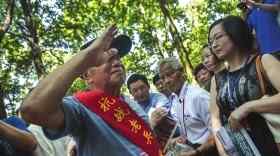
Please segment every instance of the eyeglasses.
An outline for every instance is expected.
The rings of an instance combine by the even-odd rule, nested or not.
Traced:
[[[217,33],[217,35],[216,33],[212,39],[209,39],[209,48],[212,48],[214,43],[215,42],[221,39],[222,39],[222,38],[227,36],[227,34],[223,33]]]

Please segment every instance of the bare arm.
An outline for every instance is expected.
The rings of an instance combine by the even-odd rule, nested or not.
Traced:
[[[24,101],[21,110],[21,114],[24,119],[28,122],[36,124],[47,128],[54,129],[63,129],[64,125],[64,115],[61,104],[62,104],[62,100],[66,92],[76,78],[83,73],[90,67],[99,64],[104,56],[104,52],[108,49],[111,42],[113,38],[116,33],[116,27],[111,25],[103,34],[103,35],[87,48],[81,51],[71,59],[63,65],[59,67],[54,71],[41,80],[37,86]]]
[[[12,144],[16,149],[29,152],[31,152],[36,149],[35,148],[37,144],[37,142],[34,136],[31,134],[22,130],[16,128],[2,121],[0,121],[0,133],[1,137],[3,137],[8,140],[8,142]]]
[[[218,139],[216,135],[216,132],[222,127],[220,119],[219,107],[217,106],[216,95],[217,97],[216,86],[215,78],[213,76],[211,84],[210,101],[210,111],[212,127],[213,135],[216,145],[217,148],[220,155],[221,156],[225,156],[227,155],[222,145]]]
[[[229,118],[229,123],[232,129],[237,130],[243,126],[241,123],[242,120],[247,117],[248,114],[253,112],[260,113],[280,113],[280,93],[277,93],[276,95],[259,99],[249,101],[240,106],[232,112]],[[262,56],[262,63],[267,76],[275,89],[279,92],[280,90],[280,80],[278,77],[280,73],[279,69],[280,67],[280,62],[274,57],[271,55],[267,54]]]
[[[247,103],[246,104],[248,108],[249,112],[266,113],[280,113],[280,93],[277,94],[273,96],[264,98],[257,100],[250,101]],[[277,89],[278,93],[280,90],[280,81],[279,77],[280,73],[279,69],[280,67],[280,63],[276,58],[271,55],[267,54],[269,55],[264,55],[262,58],[262,63],[268,77],[274,88]]]

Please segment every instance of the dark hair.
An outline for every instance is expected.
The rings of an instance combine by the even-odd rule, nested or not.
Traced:
[[[194,68],[193,73],[193,74],[195,77],[196,79],[196,76],[199,72],[200,70],[205,69],[207,70],[207,68],[201,63],[199,64]]]
[[[156,85],[156,82],[160,80],[160,77],[158,73],[154,75],[153,80],[153,84]]]
[[[206,43],[205,45],[204,43],[201,49],[202,50],[206,48],[209,48],[210,50],[209,46],[210,45]]]
[[[146,76],[139,74],[133,74],[128,78],[127,82],[127,86],[130,92],[130,84],[135,82],[139,80],[143,81],[143,82],[149,86],[148,80],[147,80]]]
[[[236,16],[227,16],[227,17],[220,19],[216,21],[210,26],[208,34],[208,40],[209,42],[210,33],[213,28],[214,27],[219,24],[222,24],[223,29],[230,38],[235,45],[236,46],[241,50],[249,50],[253,49],[254,38],[252,33],[249,27],[245,21],[240,17]]]
[[[203,69],[207,70],[210,74],[211,75],[213,75],[213,72],[209,71],[204,65],[205,64],[201,63],[199,64],[195,67],[193,71],[193,75],[194,75],[196,80],[197,80],[197,76],[196,76],[199,72],[200,71]]]

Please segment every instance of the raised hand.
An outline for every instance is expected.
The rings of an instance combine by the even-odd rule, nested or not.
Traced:
[[[90,46],[85,49],[87,51],[89,51],[89,56],[93,58],[92,59],[94,63],[94,65],[98,65],[102,64],[113,55],[115,55],[118,53],[114,51],[106,54],[105,52],[108,52],[109,49],[112,41],[117,33],[117,29],[116,25],[110,25],[102,34],[102,35],[97,38]]]

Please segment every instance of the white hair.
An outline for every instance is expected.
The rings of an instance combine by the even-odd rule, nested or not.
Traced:
[[[170,58],[165,58],[159,61],[158,66],[158,72],[160,68],[162,65],[168,65],[175,70],[181,69],[183,68],[178,59],[174,57],[168,57]]]

